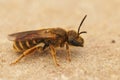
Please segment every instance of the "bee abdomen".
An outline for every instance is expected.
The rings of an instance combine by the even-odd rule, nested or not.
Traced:
[[[39,43],[41,42],[37,40],[27,40],[25,41],[15,41],[13,45],[13,49],[17,52],[22,52],[38,44]]]

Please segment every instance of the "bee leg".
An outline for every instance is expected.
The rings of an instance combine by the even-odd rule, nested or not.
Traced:
[[[51,54],[53,58],[53,60],[56,66],[59,66],[58,62],[57,64],[56,52],[53,46],[51,45],[49,46],[51,53]]]
[[[23,57],[31,53],[36,50],[37,46],[35,46],[23,52],[23,54],[22,54],[13,62],[10,64],[15,64],[20,61]]]
[[[40,52],[43,51],[43,48],[41,46],[36,49]]]
[[[66,57],[69,62],[71,61],[71,55],[69,50],[69,46],[67,42],[66,44],[66,47],[67,57]]]

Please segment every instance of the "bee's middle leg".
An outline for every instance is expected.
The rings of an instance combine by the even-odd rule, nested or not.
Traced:
[[[58,62],[57,64],[56,52],[53,46],[51,45],[49,46],[51,53],[51,54],[53,58],[53,60],[56,66],[59,66]]]

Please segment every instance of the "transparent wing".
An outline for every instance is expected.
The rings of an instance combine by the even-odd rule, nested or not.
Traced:
[[[29,40],[36,39],[44,39],[48,38],[52,39],[56,38],[56,34],[52,33],[51,30],[52,29],[43,29],[39,30],[35,30],[22,32],[15,33],[8,35],[8,39],[12,41],[16,41],[14,40],[19,41]]]

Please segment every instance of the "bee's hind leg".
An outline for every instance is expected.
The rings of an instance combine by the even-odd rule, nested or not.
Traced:
[[[36,50],[38,46],[35,46],[33,47],[29,49],[28,49],[21,54],[17,59],[10,64],[10,65],[15,64],[20,61],[23,57],[31,53]]]

